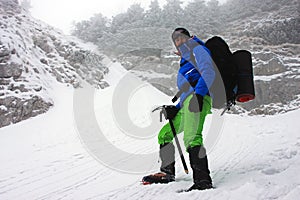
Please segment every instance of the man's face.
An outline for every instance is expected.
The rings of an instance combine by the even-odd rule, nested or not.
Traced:
[[[187,37],[180,36],[178,37],[174,40],[175,44],[175,45],[177,48],[188,40]]]

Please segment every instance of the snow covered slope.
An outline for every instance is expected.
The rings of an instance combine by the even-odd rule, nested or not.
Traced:
[[[177,190],[188,188],[192,183],[191,175],[185,175],[181,166],[180,160],[177,155],[176,172],[177,170],[176,182],[166,185],[140,185],[140,180],[143,175],[156,171],[159,166],[156,139],[157,132],[139,135],[129,131],[120,122],[114,107],[115,101],[127,106],[128,114],[130,121],[142,129],[159,120],[158,115],[151,116],[150,110],[157,105],[168,103],[170,99],[148,84],[144,84],[138,81],[118,64],[110,64],[110,73],[106,76],[107,81],[111,86],[102,90],[92,90],[92,105],[80,104],[82,95],[76,96],[82,90],[69,87],[61,83],[54,82],[49,92],[54,98],[54,107],[46,113],[22,122],[0,129],[0,199],[98,199],[141,199],[146,200],[163,199],[272,199],[297,200],[300,195],[300,181],[299,168],[300,162],[299,109],[288,113],[266,117],[252,116],[225,115],[222,128],[216,143],[209,151],[209,162],[216,190],[196,191],[186,193],[176,193]],[[120,88],[127,89],[122,85],[125,78],[127,84],[134,86],[127,99],[115,99]],[[137,160],[136,156],[144,157],[142,155],[153,155],[150,166],[142,160]],[[118,149],[130,156],[115,160],[115,153]],[[205,128],[205,138],[212,121],[210,115]],[[85,111],[93,107],[93,115],[84,116]],[[98,123],[86,127],[81,122],[88,123],[94,120]],[[94,132],[100,129],[105,140],[97,140],[100,133]],[[108,141],[115,149],[103,148]],[[93,147],[101,147],[104,152],[93,151]],[[124,165],[133,167],[124,170]],[[107,166],[107,161],[111,161],[111,166]],[[151,127],[155,130],[160,127]],[[133,173],[136,168],[138,173]],[[156,122],[160,126],[164,124]]]
[[[90,45],[84,44],[74,37],[65,36],[58,30],[30,16],[30,14],[21,9],[17,0],[0,0],[0,127],[21,121],[48,111],[53,104],[52,97],[48,94],[48,90],[52,87],[52,83],[57,81],[73,87],[80,87],[82,79],[94,86],[100,88],[106,87],[107,83],[103,81],[104,74],[108,73],[108,69],[102,62],[104,55],[98,53]]]

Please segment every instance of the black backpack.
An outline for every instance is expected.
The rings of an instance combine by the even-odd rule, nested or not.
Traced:
[[[233,53],[230,51],[229,47],[225,41],[221,37],[215,36],[205,41],[205,46],[210,50],[212,59],[213,59],[215,66],[216,76],[214,81],[210,89],[213,96],[213,108],[225,108],[229,110],[231,106],[236,104],[236,101],[241,102],[246,102],[254,99],[255,95],[253,79],[253,73],[251,53],[245,50],[239,50]],[[192,59],[195,65],[195,60],[192,54]]]

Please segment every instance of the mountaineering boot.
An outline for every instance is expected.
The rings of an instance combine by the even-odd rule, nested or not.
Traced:
[[[188,148],[188,150],[191,167],[193,171],[193,177],[194,185],[190,187],[187,191],[196,190],[203,190],[213,188],[212,184],[212,180],[210,176],[210,172],[208,168],[208,162],[205,148],[202,146],[194,146],[196,147]]]
[[[142,182],[145,185],[155,183],[160,183],[165,184],[170,182],[175,181],[175,176],[173,175],[167,174],[163,172],[160,172],[153,174],[143,177]]]
[[[143,177],[142,181],[144,185],[148,184],[157,183],[168,183],[174,181],[175,181],[175,149],[173,144],[171,143],[165,143],[167,144],[160,145],[160,149],[159,154],[161,159],[161,163],[160,172],[150,175]]]
[[[207,181],[201,181],[203,182],[195,183],[188,189],[185,191],[188,192],[194,190],[202,190],[211,189],[213,188],[212,183],[210,183]]]

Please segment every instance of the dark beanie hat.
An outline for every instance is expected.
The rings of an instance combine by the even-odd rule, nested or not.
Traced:
[[[173,31],[172,35],[172,39],[174,43],[175,39],[179,37],[180,36],[185,36],[189,38],[191,37],[189,32],[185,28],[179,27],[181,28],[177,28]]]

